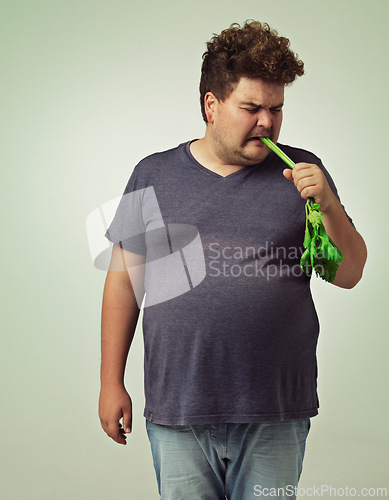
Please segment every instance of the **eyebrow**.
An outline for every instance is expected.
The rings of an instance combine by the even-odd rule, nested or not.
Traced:
[[[250,106],[260,109],[264,107],[260,104],[259,104],[252,102],[242,102],[241,105]],[[284,104],[284,102],[283,102],[279,104],[274,106],[271,106],[271,109],[276,108],[282,108]]]

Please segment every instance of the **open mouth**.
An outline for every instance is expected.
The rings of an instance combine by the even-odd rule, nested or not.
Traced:
[[[258,141],[262,143],[261,138],[262,137],[269,137],[267,136],[255,136],[250,138],[249,137],[248,141]]]

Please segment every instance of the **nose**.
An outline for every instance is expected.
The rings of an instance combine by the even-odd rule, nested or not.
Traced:
[[[262,109],[258,112],[258,116],[257,125],[259,127],[270,129],[272,125],[272,118],[271,111],[268,109]]]

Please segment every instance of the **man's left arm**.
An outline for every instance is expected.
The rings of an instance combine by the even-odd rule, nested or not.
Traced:
[[[361,278],[367,255],[366,246],[362,237],[350,223],[344,210],[338,199],[333,192],[322,170],[316,164],[301,163],[297,163],[293,170],[287,169],[284,170],[284,176],[289,180],[293,181],[302,198],[306,199],[310,197],[314,198],[315,202],[320,204],[320,210],[323,215],[323,222],[327,233],[340,249],[345,256],[337,271],[333,284],[343,288],[351,288],[355,286]]]

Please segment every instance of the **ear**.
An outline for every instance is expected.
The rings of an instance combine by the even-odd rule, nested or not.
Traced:
[[[209,92],[205,94],[204,99],[204,108],[208,123],[212,123],[214,122],[214,118],[215,110],[217,106],[217,99],[212,92]]]

